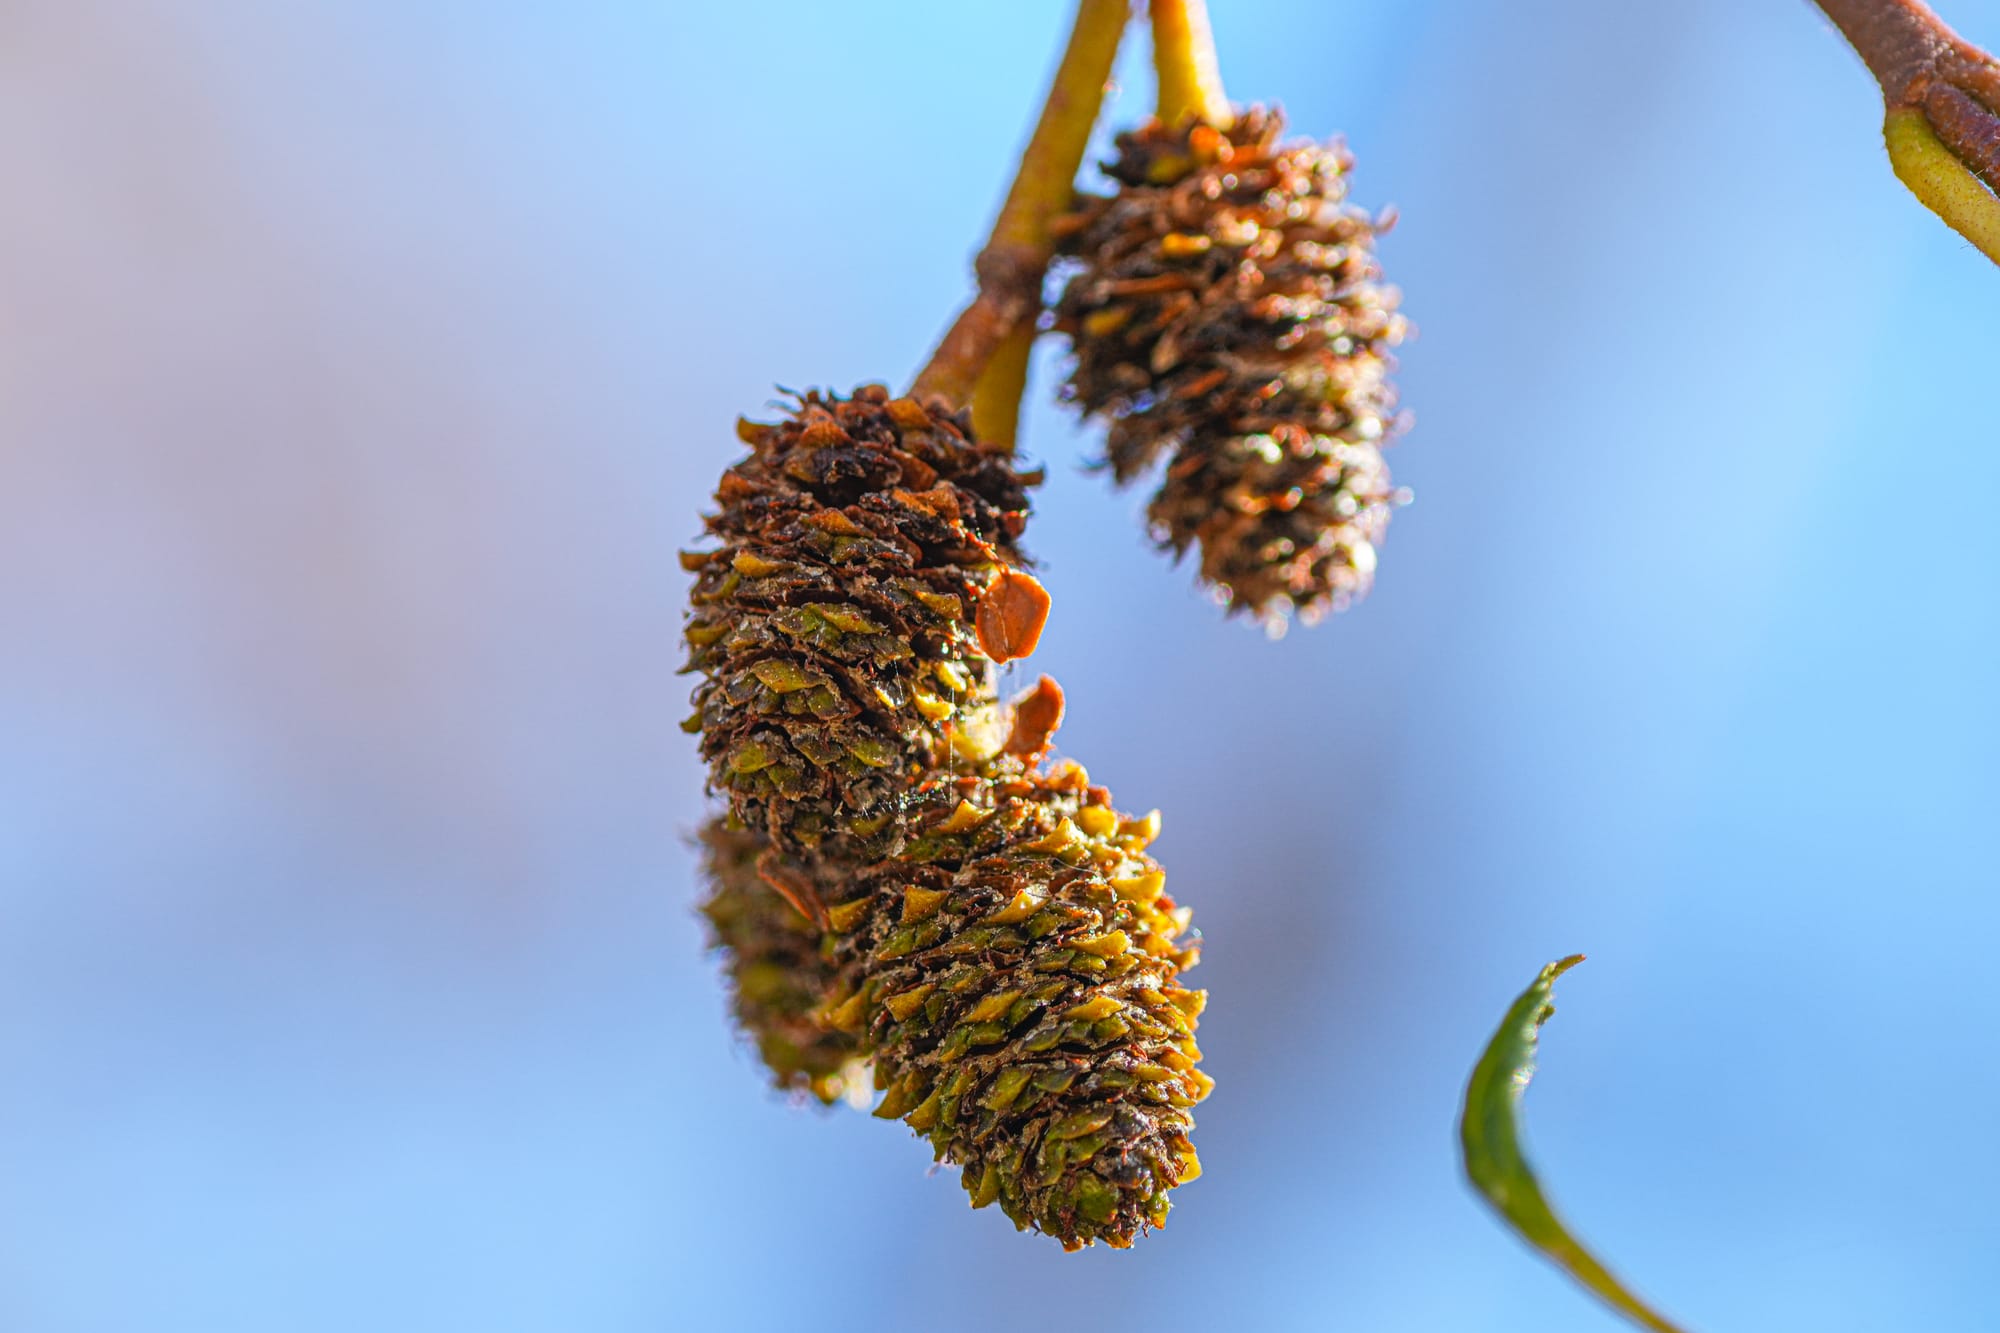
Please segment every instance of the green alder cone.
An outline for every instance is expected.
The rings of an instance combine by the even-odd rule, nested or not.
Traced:
[[[699,835],[709,894],[701,907],[729,983],[733,1012],[741,1032],[755,1048],[779,1089],[810,1096],[827,1105],[843,1098],[862,1074],[853,1038],[823,1026],[815,1016],[825,1004],[835,973],[821,953],[821,930],[759,876],[756,861],[769,845],[766,838],[716,815]]]
[[[752,452],[723,475],[706,528],[716,547],[682,556],[695,577],[687,626],[688,670],[701,676],[686,729],[699,733],[712,789],[727,796],[734,814],[788,852],[802,852],[836,836],[861,853],[886,854],[900,841],[899,812],[924,773],[944,763],[991,755],[1000,743],[994,688],[974,623],[981,594],[1002,570],[1026,563],[1016,544],[1027,514],[1026,488],[1038,480],[972,439],[966,414],[865,386],[847,398],[808,391],[776,425],[743,424],[738,430]]]
[[[1062,394],[1084,414],[1108,421],[1107,462],[1120,484],[1167,460],[1148,515],[1160,542],[1180,555],[1198,547],[1201,578],[1235,611],[1278,623],[1295,612],[1310,620],[1347,606],[1369,590],[1391,511],[1399,501],[1380,451],[1398,430],[1392,349],[1408,334],[1396,289],[1383,283],[1373,245],[1383,224],[1344,202],[1351,159],[1340,145],[1281,144],[1282,118],[1273,110],[1252,108],[1223,130],[1194,120],[1174,129],[1155,121],[1118,137],[1118,155],[1103,169],[1119,188],[1110,197],[1088,197],[1060,224],[1065,252],[1077,265],[1055,306],[1055,327],[1070,336],[1076,363]]]
[[[1194,1106],[1210,1089],[1192,1033],[1205,997],[1178,980],[1199,954],[1187,913],[1163,892],[1164,874],[1144,850],[1158,830],[1158,815],[1130,819],[1072,762],[1043,773],[1003,758],[979,773],[934,783],[897,859],[828,876],[826,953],[839,970],[824,1016],[830,1028],[852,1035],[886,1093],[877,1115],[900,1118],[929,1139],[939,1159],[958,1165],[975,1207],[997,1202],[1018,1226],[1048,1233],[1070,1250],[1100,1240],[1121,1248],[1166,1218],[1169,1191],[1200,1173],[1188,1135]]]

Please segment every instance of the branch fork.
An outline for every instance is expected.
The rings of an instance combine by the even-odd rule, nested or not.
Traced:
[[[2000,61],[1961,38],[1921,0],[1817,0],[1821,8],[1853,46],[1881,85],[1886,107],[1884,136],[1896,173],[1918,198],[1991,258],[2000,264],[2000,139]]]

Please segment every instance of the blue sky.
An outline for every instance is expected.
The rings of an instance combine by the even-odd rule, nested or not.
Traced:
[[[1221,617],[1138,537],[1139,501],[1082,470],[1096,442],[1048,403],[1061,349],[1043,355],[1026,445],[1051,471],[1030,536],[1057,608],[1036,658],[1070,693],[1062,746],[1132,807],[1165,810],[1161,858],[1206,933],[1204,1177],[1137,1249],[1066,1256],[965,1203],[899,1126],[786,1106],[728,1035],[683,838],[705,808],[677,670],[683,546],[746,413],[788,386],[905,378],[951,312],[1060,39],[1065,3],[297,3],[43,0],[0,19],[0,148],[16,186],[0,235],[0,1069],[0,1322],[28,1333],[302,1330],[1013,1329],[1030,1322],[1474,1333],[1616,1327],[1494,1227],[1459,1184],[1451,1145],[1458,1089],[1491,1025],[1543,961],[1576,950],[1529,1105],[1531,1144],[1564,1211],[1646,1290],[1697,1329],[1986,1330],[2000,1323],[1991,1153],[1995,798],[2000,796],[1992,394],[1998,274],[1894,184],[1868,76],[1808,4],[1217,3],[1228,86],[1354,148],[1356,201],[1402,212],[1383,259],[1419,329],[1399,377],[1417,425],[1390,459],[1418,499],[1394,521],[1374,597],[1349,615],[1275,643]],[[2000,5],[1959,0],[1960,30],[2000,43]],[[1112,104],[1129,121],[1151,96],[1140,61]]]

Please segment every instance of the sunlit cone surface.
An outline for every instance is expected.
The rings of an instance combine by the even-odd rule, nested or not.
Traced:
[[[716,548],[682,557],[696,575],[687,630],[689,669],[702,675],[688,729],[699,731],[712,788],[727,795],[738,817],[789,852],[812,848],[836,833],[859,852],[892,850],[901,835],[896,815],[921,774],[936,766],[990,755],[1000,740],[989,667],[974,626],[980,596],[1002,571],[1025,563],[1015,544],[1026,518],[1028,477],[971,438],[966,415],[864,386],[847,399],[809,391],[778,424],[739,427],[752,453],[724,474],[706,527]]]
[[[715,816],[701,831],[704,870],[710,891],[701,908],[729,980],[735,1017],[742,1033],[753,1044],[780,1089],[808,1094],[829,1105],[844,1095],[860,1071],[853,1037],[824,1027],[816,1018],[826,1001],[834,975],[832,965],[822,955],[820,929],[759,876],[756,862],[769,843],[762,834],[731,826],[726,816]]]
[[[1145,851],[1159,820],[1121,816],[1074,763],[1041,774],[1003,758],[981,773],[938,786],[898,859],[840,877],[829,901],[829,955],[842,969],[826,1013],[829,1024],[856,1037],[887,1094],[877,1114],[900,1118],[929,1139],[940,1159],[958,1165],[975,1207],[997,1202],[1019,1226],[1039,1229],[1071,1248],[1101,1240],[1120,1247],[1167,1216],[1169,1190],[1200,1170],[1188,1137],[1192,1106],[1209,1090],[1192,1032],[1204,997],[1177,979],[1197,959],[1198,937],[1188,934],[1188,914],[1163,893],[1164,874]]]
[[[1110,198],[1089,198],[1063,224],[1066,252],[1079,264],[1056,305],[1056,326],[1071,337],[1076,362],[1064,393],[1082,412],[1108,421],[1107,461],[1121,484],[1166,458],[1166,474],[1148,510],[1158,538],[1178,553],[1199,546],[1201,574],[1237,610],[1269,619],[1298,611],[1312,618],[1366,594],[1395,495],[1379,450],[1397,430],[1392,350],[1408,333],[1395,288],[1383,284],[1373,245],[1382,224],[1344,202],[1351,159],[1340,145],[1281,144],[1282,119],[1274,110],[1250,109],[1225,131],[1195,122],[1175,130],[1154,122],[1118,137],[1118,156],[1104,169],[1119,187]]]

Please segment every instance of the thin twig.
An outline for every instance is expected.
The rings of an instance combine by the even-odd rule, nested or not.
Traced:
[[[1055,246],[1049,222],[1073,205],[1075,182],[1130,13],[1130,0],[1080,0],[1068,46],[1055,75],[1038,124],[1023,154],[1015,179],[995,221],[990,238],[975,262],[979,294],[957,317],[912,385],[913,395],[936,395],[961,405],[970,399],[990,360],[1021,324],[1032,324],[1040,311],[1042,283]]]
[[[2000,61],[1958,36],[1922,0],[1816,0],[1880,82],[1886,106],[1885,138],[1896,173],[1919,199],[2000,264],[2000,168]]]

